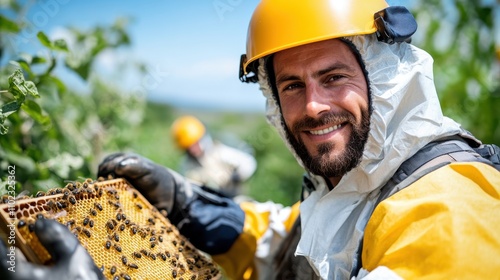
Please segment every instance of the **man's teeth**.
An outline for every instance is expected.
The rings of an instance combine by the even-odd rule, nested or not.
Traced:
[[[332,131],[340,128],[342,126],[340,125],[336,125],[320,130],[311,130],[310,133],[314,135],[323,135],[328,133]]]

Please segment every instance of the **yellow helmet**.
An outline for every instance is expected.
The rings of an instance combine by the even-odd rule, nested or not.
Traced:
[[[188,115],[189,116],[183,116],[175,120],[171,128],[171,132],[175,142],[180,148],[186,149],[200,140],[204,136],[205,132],[205,127],[196,117]]]
[[[250,64],[258,59],[282,50],[318,41],[349,36],[375,33],[377,29],[373,15],[389,6],[384,0],[318,0],[314,1],[294,0],[262,0],[257,7],[254,12],[249,25],[247,36],[246,55],[242,55],[240,63],[240,79],[249,72],[247,68]]]

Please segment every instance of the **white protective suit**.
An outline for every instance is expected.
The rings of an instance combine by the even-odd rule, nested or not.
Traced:
[[[391,45],[378,41],[375,34],[346,37],[352,42],[360,53],[367,71],[372,98],[373,113],[371,117],[371,128],[360,165],[344,176],[336,187],[330,192],[322,177],[310,174],[314,181],[316,189],[300,206],[300,216],[302,223],[302,236],[295,254],[305,256],[316,272],[322,279],[348,279],[351,271],[356,262],[355,254],[381,188],[390,178],[402,163],[431,141],[464,132],[459,124],[448,118],[443,116],[433,80],[433,59],[428,53],[410,44],[404,43]],[[259,81],[262,91],[267,100],[267,119],[277,130],[298,161],[302,164],[291,145],[287,142],[284,129],[281,125],[281,114],[268,83],[264,60],[260,58]]]

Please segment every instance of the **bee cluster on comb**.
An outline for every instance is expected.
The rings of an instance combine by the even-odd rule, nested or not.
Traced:
[[[13,218],[16,224],[16,243],[29,261],[48,265],[51,261],[51,256],[40,243],[33,231],[36,219],[53,219],[66,226],[78,239],[80,243],[88,252],[107,279],[221,279],[221,274],[216,264],[207,256],[195,248],[167,219],[165,213],[161,213],[124,179],[111,179],[94,181],[87,179],[82,182],[70,182],[63,188],[51,189],[44,193],[39,191],[34,198],[28,197],[18,198],[13,206],[7,203],[6,197],[2,197],[3,204],[0,205],[1,229],[7,233],[7,226]]]

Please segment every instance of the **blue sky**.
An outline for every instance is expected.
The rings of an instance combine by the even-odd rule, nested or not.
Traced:
[[[26,18],[38,28],[44,31],[51,39],[64,38],[67,33],[63,27],[71,26],[86,30],[96,25],[109,25],[119,17],[127,16],[135,19],[128,27],[133,43],[131,47],[117,53],[103,53],[99,59],[98,70],[104,73],[113,71],[119,60],[132,60],[143,61],[148,65],[149,73],[147,77],[128,77],[122,81],[113,81],[128,88],[134,88],[142,85],[147,87],[149,99],[179,106],[188,106],[192,108],[210,108],[222,110],[245,111],[264,111],[264,100],[256,84],[242,84],[238,78],[239,57],[245,51],[246,31],[253,9],[258,5],[259,0],[218,0],[204,1],[182,0],[158,1],[88,1],[66,0],[35,1]],[[37,41],[33,32],[31,40],[24,40],[18,49],[36,51]],[[81,81],[78,77],[64,73],[60,73],[68,84],[83,88]],[[406,5],[409,0],[387,1],[392,5]],[[26,34],[27,39],[31,34]]]

